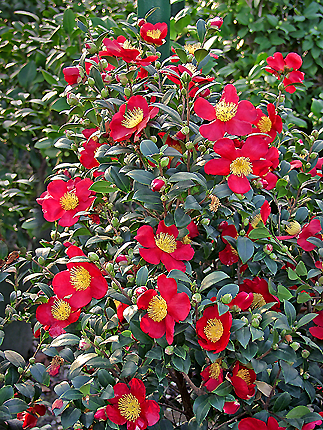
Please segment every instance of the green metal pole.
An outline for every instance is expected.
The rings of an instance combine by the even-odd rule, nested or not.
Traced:
[[[147,19],[148,22],[155,24],[158,22],[166,22],[168,27],[168,33],[166,39],[166,43],[156,49],[161,53],[161,58],[162,60],[168,57],[170,53],[170,36],[169,38],[170,30],[170,21],[171,11],[170,0],[138,0],[138,4],[137,8],[138,18],[145,18],[145,16],[152,8],[157,8]]]

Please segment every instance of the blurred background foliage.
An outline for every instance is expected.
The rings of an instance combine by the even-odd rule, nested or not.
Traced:
[[[35,200],[45,188],[44,182],[54,166],[61,162],[75,161],[75,154],[62,147],[58,141],[65,134],[58,129],[63,122],[64,109],[69,107],[62,95],[66,84],[61,70],[80,57],[85,34],[78,24],[78,18],[87,16],[100,34],[111,29],[119,34],[126,21],[133,19],[136,9],[136,3],[125,0],[86,0],[77,2],[65,0],[13,0],[9,2],[2,2],[0,17],[0,259],[5,260],[9,252],[24,248],[31,249],[44,234],[47,227]],[[196,21],[201,18],[205,20],[217,16],[223,17],[224,21],[219,37],[210,39],[208,48],[218,49],[219,59],[208,62],[206,73],[210,73],[212,66],[220,84],[225,78],[230,79],[242,93],[257,105],[262,96],[258,90],[258,84],[265,78],[268,83],[274,83],[276,79],[263,72],[264,60],[276,51],[284,53],[296,52],[304,57],[302,69],[306,77],[305,87],[291,96],[291,116],[298,127],[303,127],[304,131],[321,128],[323,107],[322,77],[323,63],[323,1],[255,0],[224,0],[220,2],[187,0],[183,1],[173,1],[170,34],[173,43],[197,42],[198,38],[194,29]]]

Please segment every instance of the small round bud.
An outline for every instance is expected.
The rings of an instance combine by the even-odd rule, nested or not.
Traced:
[[[157,142],[157,137],[155,136],[151,136],[150,139],[152,141],[155,143]]]
[[[116,228],[117,227],[119,227],[120,223],[118,218],[114,217],[111,219],[111,222],[112,226]]]
[[[116,258],[115,262],[116,260],[116,263],[121,264],[127,264],[128,262],[128,260],[126,256],[122,254],[121,254]]]
[[[319,285],[323,285],[323,276],[322,276],[318,279]]]
[[[114,268],[112,263],[108,263],[105,265],[105,269],[109,274],[114,275]]]
[[[278,350],[279,346],[278,344],[273,344],[272,347],[273,350]]]
[[[140,19],[139,19],[137,23],[139,27],[142,27],[146,22],[146,20],[142,18]]]
[[[79,343],[78,349],[79,348],[81,350],[86,350],[90,348],[91,346],[91,344],[84,339],[82,338]]]
[[[137,297],[138,298],[145,292],[149,289],[145,286],[139,286],[141,287],[137,287],[134,292],[134,293]]]
[[[269,253],[269,258],[273,259],[271,260],[276,260],[277,259],[277,255],[275,253],[271,253],[270,255]]]
[[[264,245],[263,249],[264,253],[268,255],[272,253],[273,249],[273,245],[271,244],[267,244],[265,245]]]
[[[310,159],[315,159],[318,155],[318,153],[316,152],[312,152],[310,155]]]
[[[260,323],[261,322],[257,319],[253,319],[251,323],[252,327],[257,328],[259,327]]]
[[[102,343],[100,342],[103,342],[103,338],[100,336],[95,336],[94,340],[94,344],[97,346],[98,346]]]
[[[288,343],[291,342],[292,342],[292,336],[287,334],[286,336],[285,334],[285,339]]]
[[[89,77],[88,80],[88,85],[93,86],[95,85],[95,80],[91,77]]]
[[[68,93],[67,96],[67,103],[71,106],[75,106],[79,104],[79,100],[77,96],[76,95],[72,93]]]
[[[306,169],[310,169],[311,167],[311,163],[307,162],[309,163],[305,163],[307,164],[305,165]]]
[[[116,290],[119,290],[119,288],[117,284],[115,283],[117,282],[112,281],[111,283],[111,287]]]
[[[228,293],[224,295],[221,298],[221,302],[225,304],[227,304],[231,303],[232,299],[232,295]]]
[[[161,168],[162,167],[164,168],[168,166],[169,162],[169,158],[167,157],[163,157],[160,161]]]
[[[163,196],[160,196],[161,201],[166,202],[168,198],[167,197],[166,195],[161,195]]]
[[[163,179],[159,179],[157,178],[153,180],[152,181],[150,185],[151,190],[155,192],[158,192],[163,190],[165,186],[165,181]]]
[[[109,210],[113,210],[114,206],[113,203],[109,203],[108,202],[107,207]]]
[[[77,152],[78,148],[78,147],[74,142],[71,146],[71,150],[75,152]]]
[[[37,262],[41,265],[44,265],[46,261],[44,257],[40,256],[39,256],[37,261],[39,261]]]
[[[240,236],[245,236],[246,232],[244,229],[241,229],[239,233]]]
[[[291,348],[295,351],[296,351],[300,348],[300,344],[297,342],[292,342],[290,345]]]
[[[157,73],[155,73],[153,77],[153,78],[157,83],[159,81],[159,77]]]
[[[99,261],[99,256],[94,252],[89,252],[88,255],[89,260],[93,262],[98,261]]]
[[[288,246],[286,245],[284,245],[281,247],[282,251],[287,252],[288,250]]]
[[[202,144],[198,146],[198,150],[202,153],[204,153],[206,150],[206,146]]]
[[[136,278],[132,275],[127,275],[127,279],[128,283],[134,283],[135,279]]]
[[[0,382],[3,382],[5,379],[5,375],[1,374],[0,375]]]
[[[183,128],[182,126],[181,133],[185,135],[189,134],[189,133],[190,130],[188,126],[184,126]]]
[[[92,54],[93,54],[97,52],[97,48],[95,44],[91,42],[88,42],[86,45],[86,47],[91,55]]]
[[[236,194],[236,197],[240,200],[244,200],[245,198],[246,197],[242,194]]]
[[[101,94],[102,98],[107,98],[108,96],[108,92],[104,87],[101,91]]]
[[[131,92],[129,88],[124,88],[124,93],[126,97],[130,97],[131,96]]]
[[[161,63],[158,61],[156,61],[155,63],[155,67],[158,71],[161,67]]]
[[[184,71],[181,76],[181,78],[180,78],[182,82],[187,83],[191,81],[192,79],[190,75],[185,71]]]
[[[31,261],[32,259],[32,254],[27,253],[26,258],[27,261]]]
[[[108,67],[108,63],[107,60],[103,58],[103,59],[100,60],[100,64],[102,67],[104,69]]]
[[[31,371],[29,369],[25,372],[25,376],[27,377],[30,377],[31,375]]]
[[[249,321],[247,317],[243,316],[241,317],[241,321],[245,323],[245,324],[249,324]]]
[[[24,373],[24,369],[22,367],[18,367],[17,372],[18,370],[19,375],[20,374]]]
[[[308,350],[302,350],[301,354],[302,356],[302,358],[307,359],[309,357],[310,353]]]
[[[174,351],[174,346],[170,345],[166,347],[165,350],[165,354],[168,355],[172,355]]]
[[[127,74],[121,73],[123,74],[118,75],[119,80],[122,85],[126,85],[128,83],[128,79],[126,75]]]
[[[120,236],[116,236],[115,235],[114,240],[117,244],[119,244],[123,243],[123,238]]]
[[[32,356],[29,360],[29,362],[31,365],[35,364],[35,358],[33,357]]]
[[[202,299],[202,297],[200,293],[195,293],[194,295],[193,293],[192,300],[192,301],[196,303],[200,303]]]
[[[210,219],[208,218],[202,218],[201,223],[203,225],[209,225],[210,223]]]

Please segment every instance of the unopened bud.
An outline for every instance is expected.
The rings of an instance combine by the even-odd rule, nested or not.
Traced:
[[[240,236],[245,236],[246,232],[244,229],[241,229],[239,233]]]
[[[272,253],[273,249],[273,245],[271,244],[266,244],[265,246],[264,244],[263,250],[267,255],[268,253],[268,255]]]
[[[150,139],[152,141],[155,143],[157,142],[157,137],[155,136],[151,136]]]
[[[32,259],[32,254],[27,253],[29,254],[26,255],[26,259],[27,261],[31,261]]]
[[[94,78],[90,77],[88,79],[88,85],[93,86],[95,85],[95,81]]]
[[[307,350],[302,350],[301,354],[304,359],[308,358],[310,354],[311,353]]]
[[[273,344],[272,347],[273,350],[278,350],[279,346],[277,343],[275,344]]]
[[[190,75],[185,71],[184,71],[181,76],[181,78],[180,78],[182,82],[187,83],[191,81],[192,79]]]
[[[67,96],[67,103],[71,106],[75,106],[79,104],[79,100],[77,96],[76,95],[72,93],[68,93]]]
[[[99,256],[94,252],[89,252],[88,255],[89,260],[93,262],[95,261],[99,261]]]
[[[200,303],[202,299],[202,297],[200,293],[196,293],[192,295],[192,301],[196,303]]]
[[[188,126],[184,126],[183,128],[182,126],[181,133],[185,135],[189,134],[189,133],[190,130]]]
[[[288,343],[291,342],[292,342],[292,336],[287,334],[286,336],[285,334],[285,339]]]
[[[97,346],[98,346],[103,342],[103,338],[100,336],[95,336],[94,340],[94,344]]]
[[[126,85],[128,83],[128,79],[126,75],[126,74],[123,73],[118,76],[119,80],[122,85]]]
[[[160,198],[162,202],[166,202],[168,199],[169,198],[165,195],[161,195],[163,196],[160,196]]]
[[[17,367],[19,368],[17,370],[19,374],[22,374],[24,371],[25,370],[21,367]]]
[[[95,44],[91,42],[90,42],[86,44],[86,48],[87,48],[90,54],[93,54],[97,52],[97,48]]]
[[[300,343],[296,342],[292,342],[290,345],[291,348],[295,351],[297,351],[299,349],[300,345]]]
[[[35,364],[35,358],[33,357],[32,356],[29,360],[29,362],[31,365]]]
[[[174,346],[170,345],[166,347],[165,350],[165,354],[170,355],[172,355],[174,351]]]
[[[135,280],[134,276],[132,275],[127,275],[127,279],[128,283],[133,283]]]
[[[114,268],[112,263],[107,263],[105,266],[105,270],[110,274],[114,276]]]
[[[257,319],[253,319],[251,323],[252,327],[257,328],[259,327],[260,323],[261,322]]]
[[[245,323],[246,324],[250,323],[249,322],[248,318],[244,316],[242,316],[241,319],[241,321]]]
[[[46,261],[44,257],[40,256],[39,256],[37,261],[39,261],[37,262],[41,265],[44,265]]]
[[[208,218],[202,218],[201,223],[203,225],[209,225],[210,223],[210,219]]]
[[[114,236],[113,240],[118,244],[124,243],[123,242],[123,238],[120,236]]]
[[[138,24],[139,27],[142,27],[146,22],[146,20],[142,18],[143,19],[139,19],[137,24]]]
[[[116,228],[117,227],[120,225],[119,219],[115,217],[114,216],[111,220],[111,225]]]
[[[107,98],[108,96],[108,92],[104,87],[101,91],[101,94],[102,98]]]
[[[162,179],[155,178],[152,182],[151,181],[150,187],[152,191],[157,192],[161,191],[164,187],[165,185],[165,181]]]
[[[131,96],[131,92],[129,88],[124,88],[124,93],[126,97],[130,97]]]
[[[134,292],[134,293],[137,297],[138,299],[140,295],[141,295],[149,289],[145,286],[139,286],[141,287],[137,287]]]
[[[163,157],[160,161],[161,168],[162,166],[163,168],[168,166],[169,162],[169,158],[167,157]]]
[[[219,17],[215,17],[207,22],[208,27],[213,29],[217,29],[219,30],[223,23],[223,18]]]
[[[155,63],[155,67],[158,71],[161,67],[161,63],[158,61],[156,61]]]
[[[221,302],[225,304],[227,304],[231,303],[232,299],[232,295],[228,293],[224,295],[221,298]]]
[[[274,253],[270,253],[269,256],[269,258],[273,259],[271,260],[276,260],[277,259],[277,255]]]
[[[308,372],[304,372],[303,376],[302,374],[303,378],[304,379],[306,380],[310,378],[310,376]]]
[[[306,166],[305,164],[306,169],[310,169],[311,167],[311,163],[306,163]]]
[[[102,67],[104,69],[108,67],[108,63],[107,60],[103,58],[103,59],[100,60],[100,64]]]
[[[204,153],[206,150],[206,146],[202,144],[198,146],[198,150],[202,153]]]
[[[318,155],[318,153],[316,152],[312,152],[310,155],[310,159],[315,159]]]

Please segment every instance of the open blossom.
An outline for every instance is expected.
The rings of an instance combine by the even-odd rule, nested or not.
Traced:
[[[18,413],[17,415],[17,419],[22,422],[22,428],[25,429],[32,428],[36,426],[39,417],[45,415],[46,411],[46,406],[42,404],[34,404],[34,406],[29,407],[26,411]]]
[[[257,115],[255,107],[253,106],[251,102],[244,100],[239,102],[239,99],[236,88],[232,84],[228,84],[224,88],[220,101],[214,106],[202,97],[196,99],[194,106],[196,114],[201,118],[211,121],[209,124],[202,125],[199,130],[203,137],[207,138],[211,141],[215,141],[222,138],[226,132],[231,135],[243,136],[252,133],[252,127],[251,123],[255,120]]]
[[[160,408],[157,402],[153,400],[146,400],[146,390],[142,381],[134,377],[129,383],[130,388],[124,383],[118,383],[113,387],[114,391],[114,398],[108,399],[109,404],[104,408],[100,408],[94,415],[95,419],[104,420],[110,419],[114,423],[120,425],[127,424],[127,430],[144,430],[147,426],[151,426],[157,423],[159,419]]]
[[[112,118],[110,123],[111,137],[114,141],[119,142],[128,139],[135,132],[134,140],[138,142],[140,133],[146,126],[149,120],[155,117],[158,114],[159,108],[149,106],[145,98],[141,96],[131,96],[128,102],[122,105],[119,110]]]
[[[49,336],[56,337],[65,332],[64,328],[73,323],[77,321],[80,315],[80,310],[76,307],[72,307],[68,299],[64,300],[58,297],[52,296],[49,301],[38,306],[36,310],[36,318],[45,328],[49,330]]]
[[[253,293],[253,300],[251,304],[251,309],[256,309],[265,305],[266,303],[277,302],[271,309],[275,311],[279,311],[280,303],[279,299],[275,296],[269,293],[268,285],[267,280],[256,277],[252,279],[245,279],[241,285],[239,285],[239,291],[241,292],[243,291],[247,293]]]
[[[140,326],[143,332],[154,338],[161,338],[165,333],[168,344],[173,344],[175,322],[184,321],[188,315],[191,307],[190,300],[186,293],[177,293],[177,282],[172,278],[168,278],[163,274],[157,278],[157,283],[159,294],[154,289],[149,289],[139,296],[137,303],[138,309],[143,309],[148,311],[141,319]]]
[[[254,383],[256,379],[256,375],[253,369],[250,369],[243,365],[239,362],[236,362],[232,372],[232,376],[228,377],[230,381],[233,386],[235,393],[239,398],[247,400],[254,396],[255,392],[255,385]]]
[[[206,307],[201,318],[197,320],[196,325],[196,330],[198,337],[198,342],[202,348],[208,351],[213,351],[215,354],[224,350],[228,344],[230,336],[230,331],[232,324],[232,316],[230,312],[226,312],[226,313],[220,316],[219,314],[217,305]]]
[[[58,297],[63,299],[67,296],[70,296],[68,300],[71,306],[78,308],[85,306],[94,298],[97,299],[101,299],[107,293],[108,285],[99,268],[94,263],[84,262],[69,262],[67,265],[67,270],[57,273],[53,279],[53,288]],[[67,250],[67,254],[70,258],[79,256],[81,257],[85,257],[85,255],[79,247],[72,245]]]
[[[284,76],[283,83],[285,87],[285,91],[289,93],[293,93],[296,91],[296,87],[292,84],[298,83],[302,83],[304,79],[304,73],[298,70],[302,64],[302,58],[296,53],[290,53],[284,58],[280,52],[276,52],[274,55],[267,58],[267,63],[269,67],[266,68],[266,71],[275,75],[279,79]]]
[[[68,227],[73,225],[79,220],[79,216],[75,216],[76,212],[85,211],[90,207],[95,198],[95,192],[88,190],[93,183],[93,181],[88,178],[82,179],[79,176],[66,182],[62,180],[54,180],[48,185],[47,190],[36,200],[42,207],[44,217],[47,221],[51,222],[59,220],[58,224],[64,227]]]
[[[309,328],[309,330],[312,335],[313,336],[319,339],[323,340],[323,311],[319,311],[317,316],[313,319],[313,324],[314,322],[315,326]]]
[[[313,219],[302,228],[298,222],[294,220],[287,224],[286,231],[289,235],[281,236],[277,236],[277,239],[282,240],[289,239],[297,237],[297,244],[305,251],[311,251],[315,249],[316,245],[311,243],[307,239],[311,237],[317,237],[319,240],[323,237],[319,234],[322,230],[321,224],[319,219]]]
[[[158,264],[161,262],[164,264],[167,271],[174,269],[180,270],[184,272],[186,271],[186,267],[182,260],[191,260],[194,255],[194,251],[190,244],[184,244],[177,239],[179,233],[177,228],[173,225],[167,227],[163,221],[160,221],[155,235],[152,227],[145,225],[139,228],[135,239],[145,248],[140,248],[139,250],[141,257],[151,264]]]
[[[163,44],[167,34],[168,28],[167,24],[165,22],[153,24],[147,22],[140,27],[140,35],[143,40],[148,43],[153,44],[157,46],[161,46]]]
[[[278,423],[275,418],[271,417],[268,418],[267,425],[265,422],[255,418],[248,417],[241,420],[238,425],[238,430],[283,430],[286,428],[284,427],[279,427]]]
[[[208,366],[201,372],[201,376],[203,381],[203,384],[208,391],[212,391],[216,389],[218,385],[220,385],[223,381],[223,369],[221,365],[221,359],[217,359],[217,360]]]
[[[258,136],[249,136],[246,140],[245,144],[241,148],[236,148],[234,142],[228,138],[224,138],[217,141],[214,145],[213,149],[222,158],[212,159],[205,164],[204,169],[206,174],[215,175],[221,175],[228,176],[228,186],[233,192],[241,194],[247,193],[251,188],[249,180],[247,176],[251,174],[258,176],[263,176],[267,174],[272,163],[264,158],[268,152],[268,145],[263,139]]]
[[[70,85],[73,85],[82,81],[82,79],[80,75],[80,72],[79,67],[75,66],[73,66],[69,67],[63,68],[63,72],[65,81]]]
[[[282,120],[280,116],[276,114],[276,110],[274,104],[270,103],[267,106],[268,116],[263,113],[261,109],[256,109],[257,114],[257,118],[252,122],[256,127],[252,132],[260,133],[264,133],[269,135],[263,138],[269,143],[273,142],[277,134],[282,132]]]

